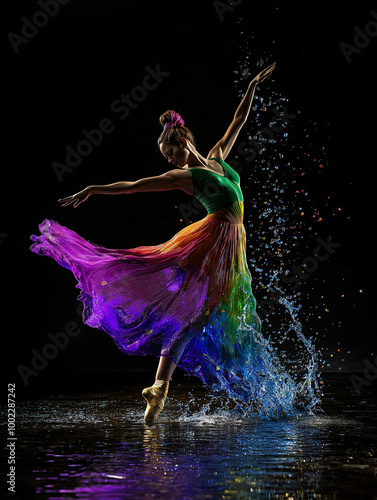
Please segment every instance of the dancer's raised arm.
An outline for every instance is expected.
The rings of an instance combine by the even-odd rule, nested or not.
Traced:
[[[140,179],[136,181],[123,181],[105,185],[92,185],[85,188],[81,191],[73,195],[58,200],[64,207],[73,203],[73,207],[75,208],[86,200],[90,195],[97,194],[117,195],[118,194],[129,194],[137,192],[160,191],[164,191],[178,189],[188,192],[190,195],[190,185],[191,175],[188,171],[172,170],[158,176],[151,177]]]
[[[237,109],[232,122],[231,123],[222,139],[214,146],[206,158],[215,157],[225,160],[234,144],[241,129],[247,120],[250,110],[256,86],[271,74],[275,67],[275,62],[262,71],[251,81],[244,97]]]

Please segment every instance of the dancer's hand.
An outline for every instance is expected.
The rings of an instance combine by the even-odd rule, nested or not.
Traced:
[[[257,84],[263,82],[266,78],[270,76],[272,72],[275,68],[276,67],[276,63],[274,62],[269,66],[261,71],[252,81],[252,83],[256,83]]]
[[[80,204],[84,202],[91,194],[90,187],[86,187],[86,188],[79,192],[73,195],[58,200],[58,202],[62,204],[60,205],[63,207],[67,206],[73,203],[73,207],[75,208]]]

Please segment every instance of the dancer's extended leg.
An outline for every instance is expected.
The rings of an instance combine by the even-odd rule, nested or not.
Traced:
[[[147,402],[147,407],[144,418],[145,424],[151,425],[155,423],[165,403],[169,387],[169,383],[172,375],[176,367],[176,365],[170,358],[161,356],[156,374],[155,382],[152,387],[144,389],[142,393]]]

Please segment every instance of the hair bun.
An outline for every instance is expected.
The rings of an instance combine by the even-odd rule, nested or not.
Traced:
[[[188,140],[196,147],[195,139],[191,131],[184,125],[185,123],[180,114],[172,110],[166,110],[159,118],[159,123],[163,126],[163,130],[157,141],[159,148],[162,142],[166,142],[172,144],[176,146],[182,147],[181,139],[185,138]]]
[[[172,110],[167,110],[166,112],[161,115],[159,119],[160,123],[164,128],[168,123],[172,127],[176,127],[180,125],[183,126],[185,123],[183,119],[180,115],[180,114]]]

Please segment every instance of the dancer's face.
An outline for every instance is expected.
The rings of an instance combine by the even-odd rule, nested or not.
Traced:
[[[160,150],[161,152],[169,162],[179,168],[183,168],[187,164],[187,160],[189,155],[189,151],[183,145],[180,147],[167,142],[162,142],[160,145]]]

